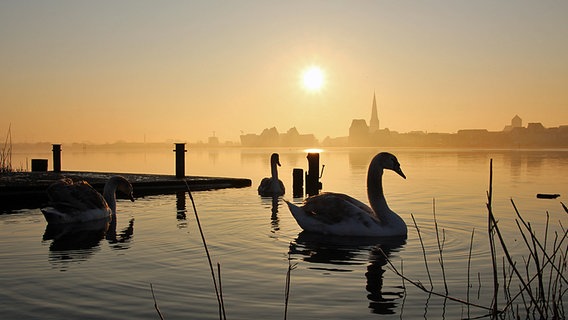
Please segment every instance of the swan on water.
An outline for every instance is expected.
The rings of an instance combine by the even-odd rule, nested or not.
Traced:
[[[375,237],[407,236],[407,227],[403,219],[389,208],[383,192],[382,177],[384,169],[390,169],[406,179],[404,174],[396,157],[389,153],[383,152],[378,154],[370,162],[367,177],[367,193],[371,207],[345,194],[327,192],[307,198],[302,206],[297,206],[287,201],[289,209],[301,228],[307,231],[331,235],[352,236],[371,236]]]
[[[285,194],[285,189],[284,185],[280,179],[279,181],[277,166],[281,166],[279,159],[279,153],[273,153],[270,158],[271,172],[271,177],[269,178],[267,177],[262,180],[258,188],[258,194],[262,196],[279,196]]]
[[[116,191],[118,190],[127,195],[131,201],[134,201],[132,184],[122,176],[113,176],[106,182],[102,195],[98,192],[86,181],[78,181],[74,182],[69,178],[65,178],[58,181],[49,186],[47,190],[49,198],[49,206],[41,209],[48,224],[73,223],[91,221],[106,218],[116,213]]]

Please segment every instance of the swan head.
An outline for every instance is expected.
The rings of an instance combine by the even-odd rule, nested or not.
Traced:
[[[276,164],[277,166],[281,166],[280,162],[279,161],[279,154],[277,153],[273,153],[271,156],[271,161],[270,159],[271,165]]]
[[[111,181],[112,179],[115,184],[116,182],[116,189],[122,193],[127,196],[127,198],[134,202],[133,189],[133,188],[130,182],[125,178],[121,176],[114,176],[110,178]]]
[[[401,168],[397,158],[392,154],[387,152],[384,152],[380,153],[375,157],[378,161],[381,167],[385,169],[389,169],[395,172],[399,175],[405,179],[406,179],[406,177]]]

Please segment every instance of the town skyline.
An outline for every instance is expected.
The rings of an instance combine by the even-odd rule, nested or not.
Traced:
[[[375,146],[406,147],[517,147],[568,147],[568,125],[561,125],[557,127],[546,127],[540,122],[529,122],[525,124],[519,115],[515,115],[509,122],[504,124],[502,130],[491,131],[484,128],[465,128],[453,133],[437,132],[427,132],[416,130],[404,132],[379,127],[380,120],[374,102],[369,121],[372,125],[367,125],[367,119],[352,119],[348,135],[335,137],[327,136],[321,138],[312,133],[300,132],[296,127],[292,127],[285,131],[280,131],[275,127],[266,127],[259,134],[253,133],[242,133],[239,141],[222,140],[214,135],[209,137],[206,141],[195,141],[175,139],[156,142],[118,140],[113,142],[97,143],[76,141],[64,143],[49,141],[23,142],[12,142],[17,146],[24,146],[62,144],[76,148],[82,148],[87,145],[94,146],[156,146],[183,143],[193,146],[214,147],[371,147]],[[11,131],[5,138],[6,142],[11,140]],[[489,138],[490,143],[482,142]]]

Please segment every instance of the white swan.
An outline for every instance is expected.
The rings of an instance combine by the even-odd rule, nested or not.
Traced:
[[[126,194],[132,202],[134,201],[132,185],[123,176],[113,176],[106,182],[102,195],[98,192],[86,181],[78,181],[74,183],[70,178],[65,178],[58,181],[49,186],[47,191],[50,201],[49,206],[41,209],[48,224],[55,224],[83,222],[106,218],[116,213],[116,189]]]
[[[345,194],[333,193],[325,193],[307,198],[302,208],[286,201],[290,210],[300,227],[307,231],[333,235],[350,236],[407,236],[407,227],[403,219],[389,208],[383,193],[382,181],[383,169],[389,169],[394,171],[404,178],[406,178],[396,157],[389,153],[384,152],[376,155],[370,163],[367,176],[367,192],[371,208],[365,204]]]
[[[279,181],[277,166],[281,166],[279,159],[279,154],[273,153],[270,158],[271,170],[271,177],[269,178],[267,177],[262,180],[258,188],[258,194],[262,196],[279,196],[285,194],[285,189],[284,185],[280,179]]]

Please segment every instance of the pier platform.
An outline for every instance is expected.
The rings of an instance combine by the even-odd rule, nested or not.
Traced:
[[[186,176],[184,180],[178,178],[174,175],[114,173],[67,171],[61,172],[20,172],[0,173],[0,214],[19,209],[28,208],[36,208],[46,205],[48,201],[46,190],[49,185],[58,180],[65,177],[74,180],[85,180],[101,193],[108,178],[114,175],[122,175],[133,184],[134,197],[143,197],[149,195],[170,194],[187,190],[186,181],[191,191],[217,190],[216,189],[249,187],[252,183],[251,179],[239,178],[211,177],[197,176]],[[121,194],[117,192],[117,198],[121,198]]]

